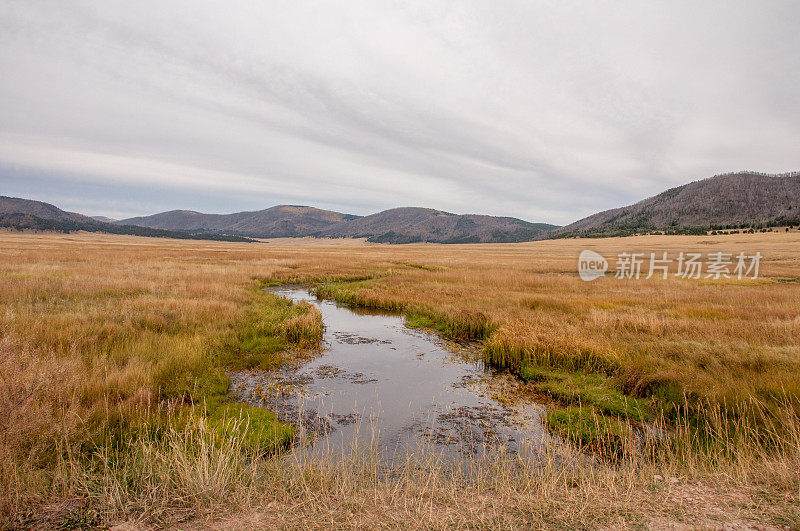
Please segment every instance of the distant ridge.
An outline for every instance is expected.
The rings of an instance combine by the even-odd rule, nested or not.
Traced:
[[[132,235],[151,237],[166,237],[170,238],[246,242],[256,241],[239,236],[195,233],[172,231],[128,225],[119,225],[104,222],[79,214],[62,210],[52,204],[26,199],[0,196],[0,227],[21,230],[52,231],[65,233],[77,231],[97,232]]]
[[[309,236],[336,224],[356,218],[357,216],[305,206],[287,205],[279,205],[264,210],[223,214],[207,214],[189,210],[175,210],[142,217],[138,217],[121,220],[116,223],[170,230],[234,234],[242,236],[266,238]]]
[[[91,223],[95,221],[91,218],[80,214],[62,210],[51,204],[33,200],[4,196],[0,196],[0,214],[23,214],[49,220],[64,222]]]
[[[213,233],[221,231],[231,234],[265,238],[290,237],[365,238],[372,242],[383,243],[410,243],[417,242],[462,243],[510,242],[527,241],[537,239],[557,226],[540,223],[531,223],[514,218],[477,215],[459,215],[432,209],[413,207],[396,208],[363,217],[318,209],[313,207],[282,205],[259,211],[228,214],[208,214],[184,210],[176,210],[143,217],[126,219],[117,222],[171,230],[200,230]]]
[[[388,210],[339,224],[319,233],[318,236],[335,237],[366,238],[370,241],[381,243],[407,243],[422,242],[445,243],[492,243],[532,241],[558,226],[542,223],[531,223],[516,218],[466,214],[462,215],[431,209],[415,207],[403,207]]]
[[[703,233],[710,229],[754,227],[787,224],[800,224],[800,172],[773,174],[749,171],[717,175],[667,190],[662,193],[629,206],[604,211],[582,219],[553,232],[549,237],[592,237],[617,236],[658,231],[677,233]]]

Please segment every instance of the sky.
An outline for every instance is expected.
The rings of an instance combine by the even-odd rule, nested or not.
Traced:
[[[629,204],[675,186],[716,174],[747,169],[778,173],[800,169],[800,2],[754,1],[438,1],[403,2],[385,1],[131,1],[3,0],[0,4],[0,194],[48,201],[70,211],[121,218],[181,208],[216,213],[263,209],[277,204],[302,204],[362,215],[400,206],[422,206],[455,212],[515,216],[529,221],[565,224],[598,211]]]

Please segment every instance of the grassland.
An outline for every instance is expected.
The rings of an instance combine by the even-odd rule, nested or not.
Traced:
[[[226,508],[241,524],[279,522],[268,506],[308,523],[399,525],[405,518],[421,518],[424,525],[631,525],[685,518],[764,520],[774,524],[799,525],[800,455],[797,402],[800,384],[800,234],[793,232],[710,236],[657,236],[494,245],[371,245],[350,241],[288,240],[257,244],[175,241],[98,235],[0,234],[0,456],[3,460],[1,503],[6,525],[18,525],[44,513],[74,524],[130,519],[142,522],[173,522]],[[226,368],[269,368],[318,345],[322,332],[319,314],[310,306],[294,306],[257,289],[274,282],[315,284],[319,294],[352,304],[404,312],[411,326],[432,328],[449,337],[482,341],[486,362],[514,373],[549,404],[547,420],[552,430],[603,457],[583,466],[586,457],[557,454],[536,470],[517,466],[492,471],[493,464],[480,465],[469,477],[450,478],[441,464],[409,463],[407,481],[388,483],[368,465],[287,464],[271,455],[287,444],[292,431],[268,412],[228,402]],[[580,280],[575,273],[577,254],[588,246],[611,258],[620,252],[760,252],[765,256],[759,280]],[[654,423],[670,436],[640,446],[630,434]],[[742,496],[726,498],[732,488]]]

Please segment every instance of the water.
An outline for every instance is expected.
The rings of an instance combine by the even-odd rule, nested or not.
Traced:
[[[542,409],[534,403],[516,398],[518,382],[509,376],[494,375],[484,369],[475,346],[450,343],[431,333],[407,328],[401,316],[356,310],[332,301],[318,299],[301,288],[280,287],[269,290],[295,301],[308,301],[320,310],[325,328],[323,352],[319,356],[268,372],[238,372],[231,375],[234,391],[240,399],[252,404],[267,407],[298,428],[298,444],[309,456],[347,453],[357,448],[371,447],[386,459],[432,449],[446,456],[460,457],[489,452],[528,452],[541,446],[549,439],[539,419]]]

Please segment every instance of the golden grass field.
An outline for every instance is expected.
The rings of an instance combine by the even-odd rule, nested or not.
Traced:
[[[798,526],[800,499],[800,232],[712,236],[660,236],[479,245],[375,245],[353,240],[274,240],[257,244],[184,241],[86,234],[0,233],[0,445],[3,526],[85,525],[123,521],[146,525],[188,522],[192,525],[402,526],[413,520],[423,527],[474,526],[635,526],[680,521],[713,526],[723,521]],[[312,306],[294,306],[255,288],[270,282],[314,284],[319,294],[353,304],[405,312],[409,325],[430,328],[450,337],[481,340],[486,361],[525,380],[530,390],[548,404],[547,426],[576,445],[556,449],[543,467],[478,464],[470,477],[449,477],[443,464],[409,462],[405,482],[385,482],[369,463],[287,465],[283,459],[268,456],[285,448],[293,432],[265,411],[228,402],[226,368],[270,368],[316,347],[323,333],[319,315]],[[588,247],[612,260],[620,252],[762,252],[759,280],[621,280],[607,276],[589,283],[577,278],[577,255]],[[666,437],[642,449],[631,442],[633,432],[649,425],[659,425]]]

